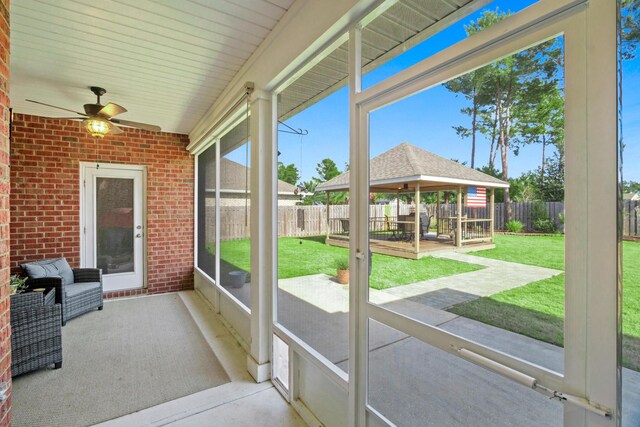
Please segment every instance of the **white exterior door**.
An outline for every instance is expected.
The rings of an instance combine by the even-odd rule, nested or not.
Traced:
[[[83,163],[81,167],[81,266],[102,268],[104,291],[106,292],[144,287],[144,252],[145,232],[143,210],[145,168],[141,166]]]

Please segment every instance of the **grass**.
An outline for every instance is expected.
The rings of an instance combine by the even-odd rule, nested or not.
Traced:
[[[564,305],[564,273],[554,277],[509,290],[487,297],[454,306],[449,311],[459,315],[557,345],[563,347]],[[640,242],[623,242],[623,249],[623,366],[640,371],[640,300]],[[495,249],[473,253],[472,255],[564,270],[564,236],[531,236],[497,235]]]
[[[372,260],[372,273],[370,277],[370,287],[378,290],[411,283],[478,270],[484,268],[477,265],[450,260],[427,257],[417,260],[404,259],[396,257],[374,254]],[[278,278],[283,279],[323,273],[335,277],[338,262],[348,256],[348,249],[330,246],[324,243],[324,236],[315,236],[302,238],[278,238]],[[250,263],[249,256],[250,244],[249,240],[220,241],[221,259],[242,269],[250,272]]]

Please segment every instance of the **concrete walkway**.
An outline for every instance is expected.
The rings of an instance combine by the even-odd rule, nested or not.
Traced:
[[[488,370],[456,357],[384,325],[371,321],[369,333],[369,402],[397,425],[417,426],[430,425],[455,426],[562,426],[562,404]],[[554,276],[562,271],[454,253],[438,256],[485,266],[483,270],[430,280],[380,291],[370,288],[370,301],[386,308],[519,358],[561,373],[564,367],[564,349],[559,347],[447,312],[442,308]],[[345,372],[348,368],[348,333],[349,287],[340,285],[331,276],[319,274],[279,281],[279,322]],[[623,408],[624,426],[640,425],[640,373],[623,368]]]
[[[434,254],[433,257],[442,258],[484,266],[484,269],[415,283],[386,289],[381,293],[372,292],[371,297],[372,301],[379,304],[400,300],[409,300],[432,307],[444,309],[457,304],[525,285],[533,282],[549,278],[562,273],[562,271],[558,270],[474,256],[462,253],[448,252],[449,253]]]

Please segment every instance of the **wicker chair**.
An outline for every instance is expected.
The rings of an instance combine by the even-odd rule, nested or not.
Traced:
[[[61,308],[60,304],[45,305],[44,296],[41,291],[10,295],[11,349],[11,361],[12,377],[38,369],[47,367],[53,364],[56,370],[62,367]],[[53,296],[53,290],[49,295]]]
[[[64,326],[68,320],[95,309],[103,310],[103,290],[101,269],[85,268],[71,269],[64,258],[48,259],[20,265],[27,276],[26,286],[31,289],[52,287],[56,289],[56,303],[61,304],[62,316],[62,325]]]

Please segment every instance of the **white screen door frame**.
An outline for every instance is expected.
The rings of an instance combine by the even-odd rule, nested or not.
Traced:
[[[95,163],[81,162],[80,167],[80,172],[81,248],[81,267],[102,268],[104,292],[144,288],[146,267],[145,269],[146,230],[144,206],[146,198],[145,193],[146,171],[145,166]],[[133,259],[118,259],[116,253],[108,256],[100,256],[98,246],[98,226],[99,220],[97,211],[99,203],[97,186],[101,183],[106,183],[109,179],[130,180],[132,188],[132,200],[126,204],[133,206],[133,212],[120,212],[124,217],[114,221],[120,223],[111,225],[117,227],[122,238],[132,247]],[[126,216],[125,224],[121,224]],[[131,209],[128,205],[124,210]]]
[[[386,424],[384,417],[368,404],[368,322],[372,319],[458,357],[458,348],[477,354],[497,367],[500,373],[508,370],[536,380],[538,390],[545,388],[565,394],[564,426],[615,427],[620,420],[620,370],[617,359],[619,340],[617,329],[617,290],[616,175],[617,160],[616,141],[615,2],[604,0],[579,1],[563,0],[542,0],[494,26],[399,73],[364,91],[352,94],[351,116],[352,138],[350,192],[353,196],[350,217],[355,238],[350,242],[352,279],[350,321],[351,354],[349,372],[352,426]],[[566,215],[570,223],[566,232],[565,336],[564,373],[553,372],[396,313],[368,301],[368,272],[369,156],[369,113],[500,58],[562,34],[565,40],[566,140]],[[357,40],[358,32],[352,29],[352,39]],[[351,73],[361,73],[357,66]]]

